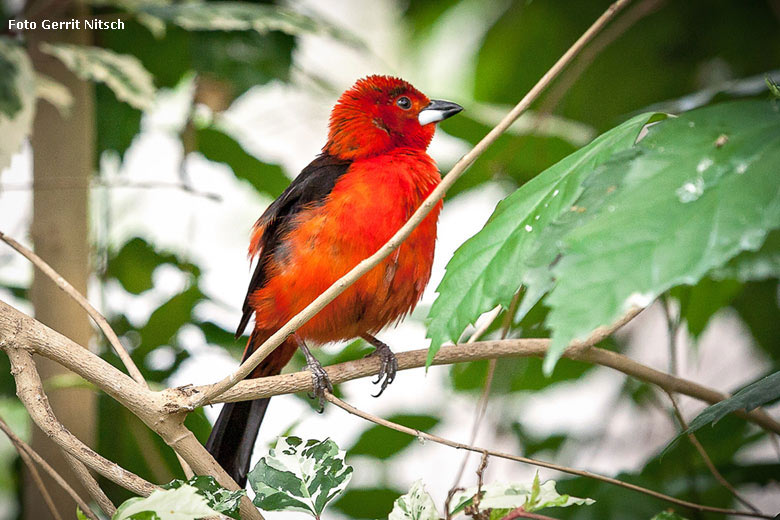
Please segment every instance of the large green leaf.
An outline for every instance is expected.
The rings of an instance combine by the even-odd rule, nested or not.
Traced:
[[[118,99],[125,102],[138,109],[143,110],[150,107],[154,99],[156,92],[152,76],[144,67],[138,59],[133,56],[120,54],[101,48],[59,43],[53,44],[44,42],[40,45],[40,50],[55,57],[61,61],[75,74],[82,79],[104,83],[112,90]]]
[[[748,100],[704,108],[652,125],[637,143],[636,137],[648,116],[638,116],[610,131],[546,171],[501,202],[485,228],[464,244],[450,262],[431,313],[429,361],[443,341],[454,339],[468,323],[497,304],[506,306],[520,284],[528,288],[517,315],[521,317],[548,291],[546,303],[551,309],[547,324],[552,331],[553,344],[544,365],[548,374],[564,348],[572,339],[583,339],[595,328],[611,324],[633,306],[644,307],[665,291],[679,284],[692,284],[742,251],[759,249],[769,230],[780,227],[780,186],[777,182],[776,166],[780,161],[780,121],[775,104]]]
[[[0,37],[0,137],[0,173],[10,164],[11,158],[17,151],[29,134],[32,126],[35,104],[35,75],[29,57],[22,47],[8,38]]]
[[[303,440],[297,437],[279,437],[275,447],[269,450],[268,454],[261,459],[248,475],[249,482],[255,492],[254,504],[265,511],[276,511],[287,510],[308,512],[319,518],[325,506],[345,489],[352,476],[352,467],[346,464],[344,459],[345,453],[331,440]]]
[[[562,259],[551,270],[557,282],[546,302],[552,307],[548,324],[553,331],[553,343],[545,365],[549,369],[571,339],[583,339],[595,328],[612,323],[632,306],[645,306],[664,291],[677,285],[695,283],[711,270],[724,264],[741,251],[759,249],[769,231],[780,226],[780,185],[777,181],[777,166],[780,162],[780,118],[777,105],[767,102],[745,101],[724,104],[693,111],[655,125],[630,153],[617,158],[605,168],[593,172],[575,205],[587,211],[567,224],[561,243]]]
[[[439,294],[429,313],[428,335],[432,340],[428,356],[429,363],[444,341],[455,341],[468,324],[474,322],[478,316],[499,304],[506,308],[520,285],[524,284],[529,288],[518,314],[519,320],[553,284],[548,266],[558,256],[550,228],[554,228],[557,219],[568,215],[572,206],[583,190],[582,183],[588,175],[611,158],[614,153],[630,149],[642,128],[651,118],[647,114],[638,116],[597,138],[592,143],[562,160],[533,179],[500,203],[484,228],[460,247],[447,265],[445,275],[437,290]]]

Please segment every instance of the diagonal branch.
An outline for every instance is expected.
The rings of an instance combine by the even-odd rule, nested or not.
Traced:
[[[86,464],[92,469],[112,481],[129,489],[138,494],[145,496],[151,493],[156,487],[142,478],[101,456],[78,439],[57,420],[50,407],[32,357],[29,351],[6,346],[5,350],[11,363],[11,372],[16,381],[17,395],[25,406],[33,420],[58,446]]]
[[[110,517],[116,512],[116,507],[101,488],[86,466],[78,459],[63,450],[66,459],[69,463],[73,471],[103,512]]]
[[[134,380],[146,388],[147,384],[143,376],[121,343],[119,339],[104,317],[92,306],[86,298],[63,277],[35,253],[4,233],[0,230],[0,239],[26,258],[83,308],[98,326],[106,337]]]
[[[594,473],[567,467],[543,461],[482,448],[457,442],[389,421],[360,410],[339,399],[329,392],[325,392],[325,397],[328,401],[348,412],[376,424],[413,436],[457,449],[461,449],[515,461],[604,482],[637,492],[684,507],[699,511],[750,517],[772,519],[772,516],[759,513],[719,508],[690,502],[657,492],[646,488]]]
[[[209,402],[232,387],[247,376],[253,369],[291,334],[304,324],[358,279],[376,266],[402,243],[440,200],[445,196],[446,192],[476,159],[517,120],[594,36],[598,34],[619,11],[628,4],[630,0],[616,0],[543,76],[537,83],[522,99],[476,146],[460,159],[442,181],[429,195],[404,225],[375,253],[362,261],[350,271],[339,279],[262,344],[234,373],[214,384],[190,403],[191,409]]]

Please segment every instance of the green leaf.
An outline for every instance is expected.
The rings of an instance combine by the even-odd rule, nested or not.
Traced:
[[[565,158],[530,181],[500,203],[484,228],[460,247],[447,265],[445,275],[437,290],[439,294],[429,313],[428,336],[432,339],[428,354],[428,366],[444,341],[455,341],[464,329],[482,313],[500,304],[506,309],[521,284],[528,286],[516,319],[520,320],[552,285],[552,278],[548,267],[556,258],[558,252],[554,249],[555,219],[567,216],[573,203],[582,192],[581,184],[590,173],[610,159],[613,154],[631,148],[642,127],[652,118],[648,113],[628,121],[599,137],[587,146]]]
[[[695,283],[711,270],[725,263],[741,251],[759,249],[769,231],[780,226],[780,186],[777,182],[777,166],[780,162],[780,118],[772,102],[742,101],[702,108],[654,125],[630,153],[617,156],[605,168],[594,171],[574,205],[588,210],[566,223],[561,243],[562,259],[551,269],[557,283],[546,301],[551,308],[548,326],[553,330],[551,347],[544,366],[549,370],[565,347],[572,339],[583,339],[595,328],[613,323],[632,306],[643,307],[663,292],[676,285]]]
[[[84,513],[77,505],[76,510],[76,512],[77,520],[88,520],[87,516]]]
[[[707,424],[713,425],[729,413],[740,410],[748,412],[758,407],[776,400],[780,397],[780,371],[777,371],[743,388],[729,398],[707,407],[691,422],[686,433],[694,432]]]
[[[331,440],[303,440],[297,437],[279,437],[275,447],[269,450],[268,455],[263,457],[248,475],[249,482],[255,492],[254,504],[265,511],[301,511],[310,513],[318,519],[326,505],[345,489],[351,478],[353,469],[344,460],[345,453]]]
[[[186,485],[194,487],[206,500],[209,507],[222,514],[238,520],[240,520],[239,511],[241,497],[247,494],[245,490],[231,491],[220,486],[212,476],[197,475],[186,481],[176,479],[162,487],[166,489],[177,489]]]
[[[407,494],[401,496],[395,500],[392,510],[387,520],[439,520],[439,515],[432,497],[425,490],[421,480],[417,480],[412,486]]]
[[[233,171],[237,178],[249,182],[258,192],[274,198],[280,195],[290,182],[279,166],[265,163],[246,152],[236,140],[223,131],[215,127],[209,127],[197,130],[197,148],[209,160],[227,164]]]
[[[413,437],[381,426],[376,425],[370,427],[363,432],[352,447],[346,451],[351,455],[365,455],[384,460],[397,454],[417,440]],[[419,430],[428,431],[433,428],[440,422],[439,418],[427,415],[398,414],[388,418],[388,420]]]
[[[780,85],[772,78],[767,74],[765,77],[765,82],[771,94],[776,98],[780,98]]]
[[[105,83],[114,93],[118,99],[127,103],[137,109],[144,110],[150,107],[156,94],[152,76],[135,56],[124,54],[119,54],[103,48],[66,44],[54,44],[43,42],[40,46],[40,50],[55,57],[61,61],[75,74],[83,80]]]
[[[28,55],[22,47],[6,37],[0,37],[0,137],[0,173],[10,164],[11,157],[17,152],[31,131],[35,107],[35,74]]]
[[[153,287],[152,277],[155,269],[164,264],[174,265],[184,272],[192,274],[196,279],[200,274],[200,270],[196,265],[183,261],[177,256],[171,253],[157,250],[152,244],[139,237],[134,237],[127,241],[121,248],[109,258],[108,265],[105,275],[114,278],[122,285],[124,289],[133,294],[139,294]]]
[[[450,262],[431,311],[429,363],[443,341],[452,340],[481,313],[498,304],[506,306],[520,283],[528,289],[518,311],[519,318],[549,291],[545,302],[551,309],[547,324],[552,331],[552,345],[543,366],[548,374],[565,347],[574,339],[583,339],[599,326],[608,326],[632,307],[645,307],[664,291],[681,284],[694,284],[714,268],[724,264],[741,251],[759,249],[769,231],[780,226],[780,192],[775,169],[780,160],[780,118],[772,102],[743,101],[703,108],[650,126],[641,140],[635,138],[649,116],[639,116],[612,130],[549,169],[501,202],[486,226],[459,249]]]
[[[538,471],[531,484],[513,483],[497,483],[482,486],[482,494],[479,504],[481,510],[491,509],[496,510],[509,511],[521,507],[528,512],[532,512],[551,507],[568,507],[574,505],[590,505],[596,502],[592,499],[572,497],[566,494],[562,495],[556,491],[556,481],[550,480],[540,483]],[[478,491],[477,486],[455,494],[452,501],[454,506],[451,512],[453,514],[460,512],[467,506],[472,504]]]
[[[769,233],[761,248],[755,251],[745,251],[736,256],[724,266],[713,270],[711,276],[717,280],[732,278],[742,282],[757,281],[780,277],[780,230],[775,230]]]
[[[145,498],[138,497],[127,500],[120,506],[112,517],[112,520],[123,520],[138,519],[137,515],[145,513],[153,513],[155,517],[149,516],[144,518],[155,518],[161,520],[194,520],[199,518],[220,514],[211,508],[204,497],[193,487],[185,484],[176,489],[157,490]]]
[[[702,334],[713,315],[729,303],[738,295],[742,288],[742,284],[734,280],[729,279],[716,281],[709,277],[705,277],[693,286],[680,286],[672,289],[669,294],[680,302],[680,317],[685,320],[688,331],[695,339]]]

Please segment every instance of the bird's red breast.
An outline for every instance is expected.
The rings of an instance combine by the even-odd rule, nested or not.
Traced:
[[[434,123],[447,115],[421,125],[421,112],[435,103],[404,81],[382,76],[372,76],[359,81],[340,98],[331,115],[328,141],[321,155],[310,164],[266,211],[255,226],[249,252],[258,262],[246,299],[240,333],[246,325],[250,315],[255,313],[255,335],[264,337],[276,330],[361,261],[375,252],[404,224],[441,179],[435,164],[425,151],[434,133]],[[297,332],[302,339],[320,343],[352,338],[365,333],[372,333],[402,318],[417,304],[430,277],[436,237],[436,224],[441,208],[440,202],[398,249],[328,305]]]

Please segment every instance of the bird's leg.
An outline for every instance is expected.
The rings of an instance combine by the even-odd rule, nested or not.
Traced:
[[[378,398],[384,391],[389,384],[393,382],[397,372],[398,365],[396,357],[388,345],[368,333],[365,333],[360,336],[370,344],[375,347],[375,351],[369,355],[380,357],[380,370],[374,384],[382,383],[379,392],[373,396]]]
[[[293,336],[306,359],[307,367],[312,372],[313,394],[309,394],[311,399],[318,398],[321,413],[324,409],[325,395],[326,390],[332,392],[333,388],[326,372],[318,360],[313,355],[308,347],[302,339],[296,335]]]

